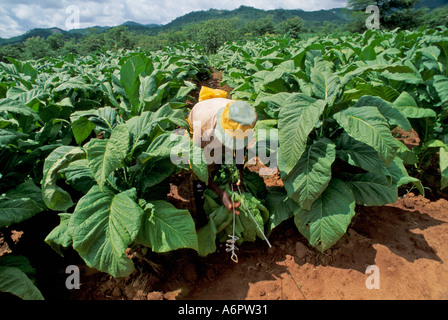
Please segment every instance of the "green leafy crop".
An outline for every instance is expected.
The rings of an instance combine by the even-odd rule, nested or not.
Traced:
[[[369,30],[363,34],[339,37],[313,38],[301,41],[282,37],[262,37],[253,42],[228,44],[222,47],[213,61],[217,67],[224,69],[224,81],[234,88],[233,97],[248,100],[255,108],[259,117],[259,128],[278,128],[278,164],[285,190],[269,197],[273,225],[293,217],[299,230],[313,246],[322,251],[332,246],[345,232],[355,214],[355,205],[379,206],[397,201],[399,186],[411,184],[424,195],[424,188],[419,179],[423,172],[422,165],[432,160],[438,151],[440,171],[440,189],[447,188],[447,163],[446,88],[448,31],[420,29],[414,32],[404,31],[385,32]],[[392,133],[397,127],[406,132],[416,131],[420,139],[420,145],[411,149],[395,138]],[[278,212],[272,203],[282,206],[285,212]]]

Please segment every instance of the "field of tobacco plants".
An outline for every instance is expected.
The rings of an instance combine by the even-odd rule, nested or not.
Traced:
[[[114,279],[126,279],[153,272],[161,279],[162,260],[182,253],[198,258],[193,262],[206,264],[216,260],[215,255],[231,257],[225,249],[229,233],[237,237],[236,244],[245,257],[258,255],[246,245],[253,244],[270,254],[288,241],[275,231],[285,225],[294,227],[288,233],[298,238],[307,251],[325,258],[351,236],[349,228],[371,208],[388,208],[411,194],[433,201],[446,197],[448,182],[448,29],[421,29],[414,31],[368,31],[363,34],[297,40],[286,37],[261,37],[252,42],[224,44],[214,56],[205,55],[202,47],[186,44],[170,46],[158,52],[136,51],[103,52],[93,56],[46,58],[35,61],[11,61],[0,66],[0,291],[24,299],[44,299],[46,290],[40,286],[39,271],[26,256],[15,252],[13,236],[30,220],[38,229],[40,220],[51,230],[40,241],[62,261],[78,258],[78,264]],[[232,192],[228,185],[235,180],[235,166],[225,164],[214,179],[236,201],[242,201],[241,214],[234,218],[211,189],[205,191],[206,222],[200,226],[192,198],[187,197],[182,206],[169,195],[172,190],[187,185],[192,174],[207,183],[209,172],[201,149],[176,131],[189,128],[186,120],[190,108],[197,102],[199,90],[204,83],[217,88],[227,87],[228,97],[249,102],[257,112],[256,139],[256,145],[263,145],[269,161],[276,164],[275,180],[247,166],[243,172],[243,192]],[[172,162],[173,151],[180,143],[194,161]],[[209,82],[218,71],[222,77],[216,83]],[[48,225],[48,216],[57,217],[55,225]],[[417,143],[405,143],[411,135]],[[150,266],[149,270],[142,267],[142,261]]]

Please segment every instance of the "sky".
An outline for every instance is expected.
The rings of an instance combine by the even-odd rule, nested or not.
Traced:
[[[144,24],[166,24],[178,17],[193,11],[207,10],[211,8],[232,10],[242,5],[268,10],[281,8],[286,9],[301,9],[308,11],[345,7],[347,0],[258,0],[222,0],[218,1],[202,0],[88,0],[80,0],[76,1],[70,0],[0,0],[0,38],[8,38],[22,34],[34,28],[43,28],[58,27],[64,30],[91,27],[96,25],[103,26],[116,26],[128,21],[132,21]]]

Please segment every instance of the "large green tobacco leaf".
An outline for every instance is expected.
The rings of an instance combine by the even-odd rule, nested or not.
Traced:
[[[328,104],[332,105],[337,95],[340,91],[341,86],[339,77],[333,73],[328,71],[323,71],[316,69],[312,68],[311,73],[311,82],[313,85],[313,91],[315,96],[319,98],[328,102]]]
[[[384,162],[380,159],[376,150],[366,144],[359,141],[351,137],[347,133],[343,133],[339,138],[337,144],[337,157],[343,160],[351,165],[359,167],[367,171],[372,172],[376,172],[382,174],[386,174],[387,172]]]
[[[409,121],[399,110],[392,107],[389,103],[378,97],[370,96],[364,96],[359,99],[354,108],[361,107],[370,106],[377,107],[379,112],[391,123],[400,126],[404,130],[408,132],[412,131],[412,127]]]
[[[83,141],[89,137],[92,131],[95,127],[95,124],[92,122],[86,117],[80,117],[80,118],[73,122],[72,123],[71,127],[73,132],[73,134],[78,145],[81,145]]]
[[[89,266],[110,274],[115,277],[124,277],[130,274],[134,268],[132,261],[125,253],[126,248],[136,239],[142,223],[143,211],[135,201],[136,195],[135,189],[117,194],[105,186],[102,192],[98,186],[93,186],[85,196],[80,199],[68,224],[68,234],[73,238],[73,247],[80,255]]]
[[[399,75],[403,74],[406,76],[413,72],[413,69],[400,63],[388,64],[379,64],[367,65],[363,63],[352,64],[347,70],[348,72],[344,70],[340,73],[344,75],[341,80],[341,86],[344,87],[351,81],[355,78],[363,75],[369,72],[380,72],[385,71],[390,72],[387,74],[395,75]]]
[[[164,166],[166,169],[169,164],[176,165],[182,168],[187,168],[187,165],[192,170],[199,179],[207,183],[208,183],[208,171],[207,160],[203,152],[203,149],[195,145],[188,137],[171,132],[162,134],[156,137],[149,146],[145,153],[144,151],[139,158],[140,162],[146,166],[164,161],[165,165]]]
[[[262,92],[257,96],[255,101],[252,105],[255,110],[256,110],[259,121],[260,120],[267,116],[274,119],[278,119],[279,112],[283,105],[285,101],[292,94],[287,92],[282,92],[274,94],[269,94]]]
[[[328,186],[318,199],[313,204],[310,210],[300,209],[295,216],[294,221],[298,229],[308,240],[311,245],[322,252],[334,245],[345,233],[355,213],[355,198],[347,184],[340,180],[336,179],[332,179]]]
[[[232,221],[232,214],[223,206],[219,206],[212,200],[206,196],[206,205],[209,201],[214,207],[208,207],[204,206],[206,211],[210,211],[208,218],[208,223],[204,226],[198,230],[197,234],[198,240],[198,252],[199,256],[206,256],[216,251],[216,240],[217,234],[227,227]]]
[[[390,184],[386,176],[380,174],[369,172],[369,173],[353,175],[347,182],[355,197],[357,203],[362,205],[371,206],[380,206],[396,202],[398,198],[398,190],[396,186]]]
[[[120,82],[124,89],[127,97],[134,108],[138,106],[140,102],[140,94],[139,90],[141,82],[140,81],[140,76],[144,77],[150,75],[154,69],[153,65],[150,59],[143,54],[139,54],[128,58],[120,70]]]
[[[191,141],[190,148],[190,167],[193,171],[196,176],[202,181],[208,184],[209,176],[209,171],[207,163],[207,161],[204,154],[203,149],[197,146],[192,142]]]
[[[358,57],[358,59],[364,61],[375,60],[377,56],[374,45],[368,45],[361,51]]]
[[[419,160],[418,156],[417,155],[414,151],[409,149],[405,144],[401,142],[397,139],[396,138],[393,142],[394,146],[395,144],[396,152],[396,156],[400,157],[406,165],[412,165],[416,164]]]
[[[32,279],[34,279],[36,272],[35,268],[32,267],[28,258],[22,255],[7,254],[0,257],[0,266],[5,267],[14,267],[19,269]]]
[[[130,150],[131,155],[136,156],[140,155],[142,151],[146,150],[150,144],[156,137],[164,132],[160,126],[158,121],[153,119],[152,112],[143,112],[140,116],[136,116],[132,118],[126,122],[130,135]]]
[[[264,239],[264,235],[259,230],[264,230],[264,226],[269,218],[269,213],[266,208],[262,205],[260,201],[251,194],[243,191],[241,194],[235,193],[233,194],[234,198],[234,202],[241,202],[241,205],[239,209],[240,214],[235,217],[236,222],[235,235],[239,237],[238,243],[240,244],[246,241],[255,241],[258,235],[259,239]],[[223,236],[227,237],[233,231],[230,223],[225,229]],[[233,216],[230,213],[229,211],[229,216]],[[229,188],[226,189],[230,192]]]
[[[438,76],[434,76],[434,82],[433,84],[442,102],[448,102],[448,78],[444,76],[442,76],[436,75]]]
[[[386,101],[392,101],[394,100],[399,96],[399,92],[395,89],[389,86],[381,84],[382,85],[377,85],[369,83],[365,83],[367,84],[361,84],[357,85],[357,88],[361,89],[362,94],[364,95],[368,95],[377,96],[381,98]]]
[[[172,132],[167,132],[157,136],[151,143],[147,148],[146,152],[143,152],[139,158],[144,165],[148,161],[156,161],[161,160],[166,158],[170,158],[170,156],[179,155],[179,161],[183,159],[184,153],[189,151],[189,148],[191,140],[184,136],[176,134]]]
[[[153,111],[157,110],[160,106],[164,97],[170,89],[171,82],[167,82],[157,87],[156,88],[154,82],[151,89],[147,88],[140,88],[140,96],[141,106],[139,110],[146,111]],[[143,82],[150,77],[144,78],[140,77],[140,81],[141,81],[143,86]],[[150,93],[153,89],[157,90],[151,95]],[[152,76],[149,78],[154,78],[156,76]]]
[[[35,103],[37,102],[37,103],[41,100],[43,100],[48,97],[48,93],[44,90],[35,88],[35,89],[28,90],[23,87],[13,87],[8,90],[7,94],[7,98],[9,99],[16,100],[22,102],[26,105],[31,106]]]
[[[0,228],[11,225],[15,223],[19,223],[30,218],[40,212],[46,209],[45,203],[43,202],[41,189],[35,185],[32,180],[28,180],[20,185],[16,188],[9,191],[3,196],[0,196]]]
[[[288,87],[286,83],[285,79],[289,73],[279,69],[277,69],[273,71],[261,71],[255,74],[254,73],[254,77],[261,77],[263,80],[262,85],[265,91],[275,93],[283,92],[288,91]]]
[[[203,227],[199,229],[197,233],[198,239],[198,256],[204,257],[215,252],[216,250],[216,227],[213,223],[209,221],[209,223]],[[228,211],[225,207],[219,210],[223,212]]]
[[[151,188],[155,187],[162,182],[172,175],[175,171],[176,167],[169,158],[156,161],[149,161],[141,171],[138,167],[136,171],[137,177],[135,188],[136,187],[143,193],[144,193]]]
[[[54,150],[45,160],[43,171],[44,174],[42,182],[42,197],[48,208],[57,211],[64,211],[73,206],[73,202],[69,193],[56,184],[58,179],[60,178],[60,171],[68,166],[71,162],[86,157],[84,152],[80,147],[63,146]]]
[[[385,162],[386,166],[390,164],[394,157],[395,150],[393,141],[394,139],[390,131],[387,121],[376,107],[364,107],[354,108],[352,107],[333,115],[336,120],[345,130],[351,137],[372,147],[377,151],[381,159]]]
[[[100,189],[102,189],[111,173],[121,165],[127,154],[129,145],[129,132],[125,124],[121,124],[113,129],[110,139],[93,139],[83,147],[86,151],[88,164],[93,176],[97,182]]]
[[[440,159],[439,161],[441,173],[441,189],[448,187],[448,150],[444,149],[446,148],[441,147],[440,150]]]
[[[31,108],[27,106],[22,102],[16,100],[6,99],[2,99],[0,102],[0,112],[10,115],[12,115],[14,120],[19,124],[22,133],[27,133],[32,130],[37,122],[43,123],[39,116],[37,112]]]
[[[177,126],[184,127],[189,126],[185,121],[184,113],[180,110],[173,110],[169,105],[165,105],[154,112],[142,112],[140,116],[136,116],[128,120],[126,124],[129,130],[131,137],[131,150],[135,155],[135,150],[142,150],[147,148],[157,134],[160,134],[161,129],[173,129]]]
[[[16,145],[18,140],[21,139],[25,140],[28,136],[28,134],[26,134],[13,130],[8,130],[0,129],[0,147],[3,148],[7,147],[9,145]]]
[[[95,129],[96,133],[104,132],[106,137],[109,137],[113,129],[121,123],[124,122],[116,109],[109,107],[104,107],[102,108],[84,111],[78,111],[71,114],[70,117],[72,124],[76,122],[81,118],[84,117],[88,118],[89,121],[95,125]],[[82,130],[84,136],[86,133]],[[85,124],[89,125],[86,121]],[[82,124],[83,122],[78,123]]]
[[[314,202],[326,188],[331,179],[331,167],[335,159],[336,155],[335,145],[328,139],[324,138],[317,141],[312,145],[308,147],[292,171],[286,176],[282,177],[286,189],[289,197],[298,203],[301,208],[309,210]]]
[[[216,251],[216,246],[215,241],[226,242],[229,236],[234,233],[238,237],[237,244],[241,244],[246,241],[255,241],[257,237],[264,239],[263,235],[259,229],[263,230],[265,225],[269,219],[269,213],[266,207],[263,206],[260,201],[251,194],[247,192],[242,192],[241,195],[237,192],[231,193],[230,189],[227,185],[224,190],[233,196],[235,202],[241,201],[241,205],[239,209],[240,214],[235,216],[235,229],[233,229],[233,214],[226,207],[215,202],[211,196],[207,195],[207,190],[205,194],[205,201],[204,208],[208,216],[208,224],[201,228],[198,232],[199,250],[198,252],[200,256],[205,256]]]
[[[414,85],[424,84],[424,81],[420,74],[416,72],[412,73],[390,73],[386,71],[383,75],[390,80],[391,80],[399,82],[404,82],[409,84]]]
[[[430,70],[432,69],[437,72],[439,73],[443,73],[443,66],[438,60],[439,56],[441,52],[439,48],[434,46],[428,46],[428,47],[417,50],[417,52],[421,53],[422,57],[422,64],[424,67],[424,69]]]
[[[176,160],[177,160],[186,165],[182,168],[187,168],[187,160],[184,161],[181,154],[177,159],[171,158],[171,152],[175,155],[176,148],[181,144],[178,152],[188,152],[191,141],[187,139],[182,140],[183,136],[167,133],[163,133],[156,137],[148,147],[147,152],[143,152],[138,158],[137,166],[131,167],[131,177],[135,177],[140,190],[143,192],[161,182],[170,176],[176,169],[176,165],[182,166],[178,164]]]
[[[293,102],[285,105],[280,111],[279,118],[279,147],[282,158],[285,162],[280,162],[281,164],[280,170],[289,173],[294,167],[302,155],[306,148],[306,144],[309,134],[314,128],[324,110],[325,102],[321,100],[316,100],[304,95],[296,96]]]
[[[189,248],[198,250],[198,241],[194,222],[188,210],[181,210],[176,208],[171,204],[165,201],[154,201],[150,203],[141,200],[141,205],[144,210],[144,216],[142,226],[137,238],[136,243],[149,247],[155,252],[161,253],[184,248]]]
[[[44,300],[43,296],[39,290],[23,271],[16,267],[9,267],[0,265],[0,292],[5,292],[10,293],[24,300]]]
[[[435,111],[431,109],[427,108],[419,108],[413,97],[405,91],[400,94],[400,95],[393,103],[394,108],[398,109],[401,113],[403,115],[408,118],[419,118],[436,117],[437,115]]]
[[[272,231],[275,228],[283,222],[294,216],[295,212],[300,209],[297,203],[289,198],[285,190],[276,188],[276,189],[270,188],[267,195],[266,200],[266,207],[269,211],[269,219],[266,225],[266,232],[268,236]]]
[[[34,279],[36,272],[34,268],[31,265],[29,261],[25,256],[17,255],[6,255],[1,257],[0,258],[0,292],[7,292],[15,295],[24,300],[43,300],[44,298],[39,290],[31,279]]]
[[[88,81],[86,77],[81,76],[77,76],[69,79],[65,81],[55,88],[54,89],[55,92],[66,92],[72,90],[90,91],[94,91],[95,87],[91,84],[89,84],[85,81]]]
[[[35,79],[36,76],[39,72],[34,68],[27,62],[22,62],[12,58],[8,57],[7,59],[13,66],[14,72],[11,73],[16,74],[23,74],[30,77],[31,79]]]
[[[72,245],[72,238],[67,231],[69,222],[72,215],[67,213],[59,213],[60,220],[60,224],[53,229],[47,236],[45,239],[45,242],[56,251],[59,255],[63,256],[61,248],[62,247],[66,248]]]
[[[71,162],[66,168],[59,171],[65,178],[67,183],[69,184],[75,189],[84,193],[87,193],[90,188],[96,183],[94,178],[89,168],[87,159],[82,159]]]
[[[388,175],[391,179],[391,184],[396,187],[399,187],[411,183],[419,190],[423,197],[425,196],[425,191],[423,186],[419,179],[409,176],[409,175],[402,159],[398,157],[395,157],[393,162],[387,167]]]

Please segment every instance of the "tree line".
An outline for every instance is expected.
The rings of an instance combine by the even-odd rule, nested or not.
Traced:
[[[250,21],[242,26],[238,18],[209,20],[197,23],[188,24],[181,28],[162,31],[154,35],[136,32],[123,25],[100,32],[93,28],[89,29],[85,36],[74,38],[62,33],[53,34],[46,39],[39,37],[32,37],[21,43],[6,45],[0,48],[0,60],[5,62],[6,56],[21,60],[38,59],[45,57],[72,54],[78,54],[82,55],[94,53],[95,51],[121,49],[135,49],[158,50],[168,45],[183,42],[192,42],[202,45],[208,53],[215,53],[218,48],[227,41],[244,40],[249,40],[255,37],[268,34],[286,34],[294,38],[298,38],[306,32],[310,32],[305,26],[303,20],[298,17],[286,20],[277,24],[269,17],[254,21]]]
[[[157,33],[145,33],[133,31],[122,25],[101,32],[93,28],[88,30],[84,36],[73,38],[64,33],[56,33],[45,39],[40,37],[32,37],[21,43],[7,45],[0,47],[0,61],[7,61],[7,57],[22,60],[36,59],[69,54],[82,55],[91,54],[97,51],[120,49],[133,49],[158,50],[168,45],[183,42],[190,42],[202,45],[208,53],[215,53],[220,46],[229,41],[244,40],[250,40],[256,37],[268,34],[277,35],[287,35],[293,38],[304,38],[314,36],[322,36],[332,34],[342,34],[352,32],[364,32],[366,28],[365,21],[367,17],[365,9],[368,5],[375,4],[379,7],[381,14],[381,28],[390,30],[398,27],[404,29],[414,29],[424,25],[435,27],[442,25],[448,27],[448,4],[431,11],[425,8],[415,9],[418,0],[349,0],[347,6],[350,19],[346,24],[328,21],[305,21],[299,17],[291,18],[277,23],[269,16],[255,20],[242,19],[237,17],[229,19],[217,19],[185,24],[181,27],[169,29],[163,29]]]

